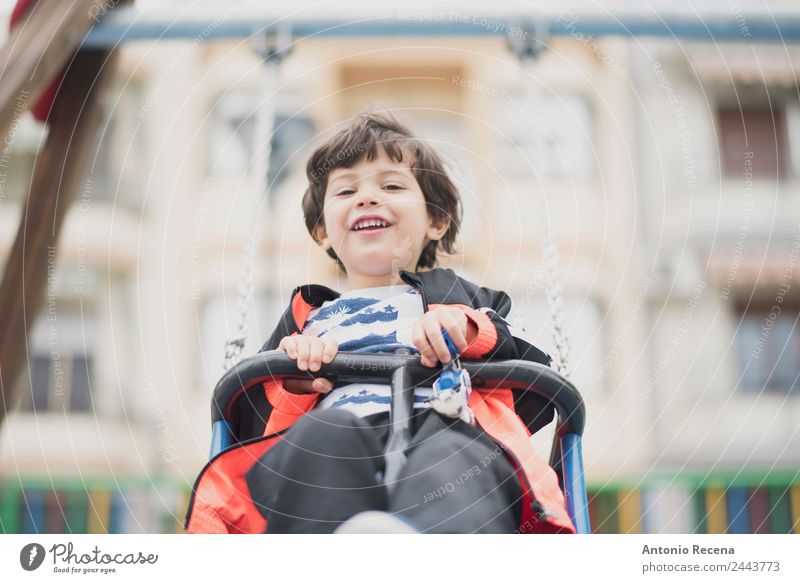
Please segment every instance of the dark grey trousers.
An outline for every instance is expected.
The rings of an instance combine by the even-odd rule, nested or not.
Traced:
[[[396,514],[423,533],[511,533],[520,526],[522,492],[514,469],[497,444],[483,431],[459,420],[447,419],[431,409],[415,410],[412,425],[413,437],[407,451],[407,460],[391,495],[381,481],[384,470],[383,450],[389,433],[389,413],[358,417],[345,409],[313,410],[296,421],[283,438],[258,460],[246,476],[252,498],[266,520],[268,533],[329,533],[350,517],[362,511],[381,510]]]

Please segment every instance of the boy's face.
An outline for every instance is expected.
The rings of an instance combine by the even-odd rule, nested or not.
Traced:
[[[377,278],[394,275],[400,270],[414,271],[422,250],[428,241],[441,239],[449,224],[434,224],[427,211],[425,198],[408,162],[409,156],[405,154],[403,163],[395,162],[379,147],[379,154],[373,162],[364,158],[350,168],[334,168],[328,177],[324,206],[324,226],[317,230],[317,239],[324,248],[332,247],[346,268],[349,279],[362,277]]]

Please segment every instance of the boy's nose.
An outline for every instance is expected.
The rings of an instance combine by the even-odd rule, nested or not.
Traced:
[[[371,192],[365,192],[363,191],[359,193],[359,197],[356,203],[357,207],[361,208],[371,206],[375,206],[379,204],[379,199],[376,195]]]

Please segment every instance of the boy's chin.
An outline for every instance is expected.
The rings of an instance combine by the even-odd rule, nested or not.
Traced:
[[[353,262],[352,266],[347,269],[348,273],[353,272],[357,272],[364,275],[374,277],[378,277],[396,275],[402,270],[412,271],[414,270],[398,261],[396,257],[386,258],[382,258],[368,257]]]

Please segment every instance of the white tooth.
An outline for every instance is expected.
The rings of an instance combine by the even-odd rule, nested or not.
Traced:
[[[353,230],[358,230],[370,227],[380,226],[381,227],[389,227],[388,223],[382,220],[370,219],[371,220],[366,220],[358,222],[355,226]]]

